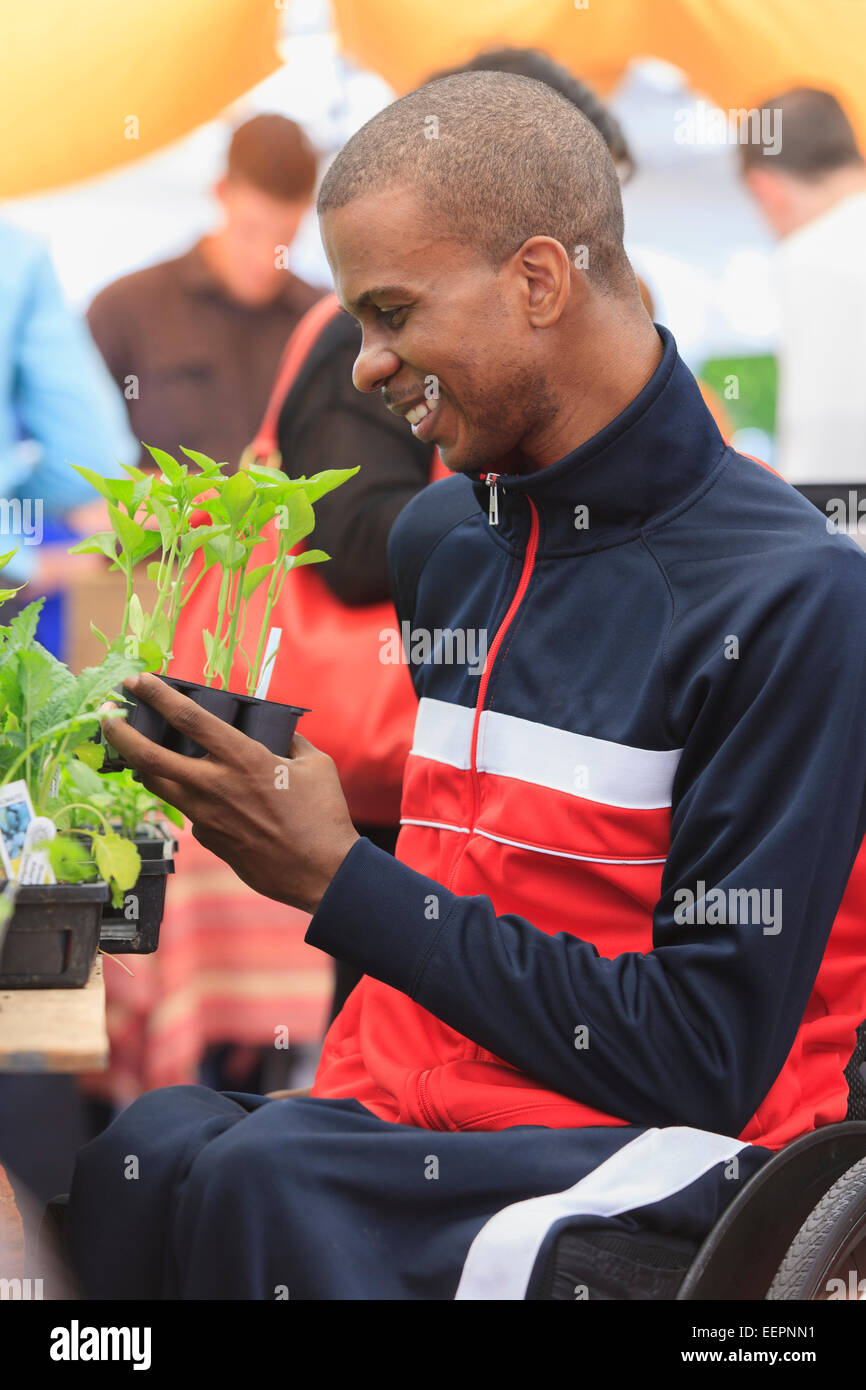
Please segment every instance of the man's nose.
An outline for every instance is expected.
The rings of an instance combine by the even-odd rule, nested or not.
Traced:
[[[400,359],[393,351],[375,343],[364,343],[353,366],[353,384],[358,391],[370,392],[381,388],[399,369]]]

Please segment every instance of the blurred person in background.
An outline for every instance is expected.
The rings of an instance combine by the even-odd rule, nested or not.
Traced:
[[[87,314],[91,330],[115,381],[124,393],[133,431],[138,439],[174,452],[182,444],[236,465],[258,426],[285,341],[301,317],[322,294],[287,269],[288,252],[312,200],[317,171],[316,153],[298,124],[279,115],[265,113],[238,127],[230,143],[226,171],[213,190],[222,211],[221,224],[182,255],[120,278],[97,294]]]
[[[381,392],[359,392],[353,384],[353,368],[362,346],[360,324],[342,309],[323,328],[281,410],[278,427],[278,443],[284,469],[293,476],[310,476],[327,468],[362,467],[349,486],[322,497],[316,504],[315,544],[332,556],[317,572],[337,603],[350,608],[376,604],[391,598],[386,556],[387,537],[400,511],[430,481],[434,447],[416,439],[405,421],[385,407]],[[570,101],[595,125],[609,149],[623,183],[635,168],[619,122],[589,86],[541,51],[509,47],[481,52],[468,63],[433,74],[428,83],[458,72],[485,71],[512,73],[541,81]],[[397,806],[392,824],[356,822],[359,833],[393,854],[399,830]],[[354,968],[337,961],[332,1019],[361,977]],[[342,699],[343,680],[335,664],[334,680]],[[340,767],[344,787],[347,769]]]
[[[716,424],[726,441],[730,441],[732,430],[732,423],[729,415],[716,391],[706,382],[696,377],[702,397]],[[636,276],[641,299],[650,318],[656,322],[656,310],[654,297],[648,285],[641,276]]]
[[[120,476],[119,460],[134,461],[139,448],[128,428],[122,402],[85,327],[67,306],[47,250],[27,232],[6,222],[0,227],[0,554],[19,548],[2,572],[2,586],[28,586],[2,608],[4,622],[39,594],[56,595],[71,575],[67,546],[78,536],[101,528],[106,509],[95,491],[70,465],[84,466],[104,476]],[[76,573],[103,566],[99,556],[77,556]]]
[[[866,390],[863,383],[866,342],[866,166],[847,115],[830,92],[798,87],[765,101],[760,110],[781,113],[772,119],[781,125],[781,149],[774,155],[765,154],[762,143],[744,143],[739,146],[744,182],[780,242],[775,255],[779,303],[778,467],[781,474],[823,511],[834,498],[847,501],[849,490],[866,497]]]

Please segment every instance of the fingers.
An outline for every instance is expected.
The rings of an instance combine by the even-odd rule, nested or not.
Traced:
[[[293,759],[303,758],[321,752],[318,748],[303,736],[296,732],[294,733],[289,750],[289,757]]]
[[[164,797],[186,814],[184,804],[174,799],[181,787],[180,795],[188,799],[197,787],[206,790],[209,768],[205,759],[185,757],[158,745],[130,726],[125,717],[107,715],[101,718],[102,731],[106,740],[143,779],[153,784],[147,788],[154,791],[157,783],[171,787],[172,795]]]
[[[248,742],[245,736],[217,716],[207,711],[151,673],[141,673],[123,682],[138,698],[161,714],[174,729],[190,738],[222,762],[238,765],[243,764],[246,756],[244,750]],[[172,769],[167,765],[150,769],[158,775],[172,776]],[[175,762],[175,776],[191,760],[181,759],[180,766]],[[119,749],[126,756],[125,748]]]

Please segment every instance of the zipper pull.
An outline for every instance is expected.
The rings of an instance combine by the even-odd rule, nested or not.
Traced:
[[[492,525],[498,525],[498,497],[497,484],[499,475],[495,473],[488,473],[484,475],[484,479],[490,490],[490,496],[488,522]]]

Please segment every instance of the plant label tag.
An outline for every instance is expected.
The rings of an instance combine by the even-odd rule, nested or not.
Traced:
[[[56,837],[56,827],[48,817],[34,817],[26,830],[24,849],[20,862],[18,878],[20,883],[56,883],[56,877],[52,869],[47,849],[48,843]]]
[[[31,798],[25,781],[20,779],[0,788],[0,855],[7,878],[18,880],[21,862],[25,849],[25,841],[28,827],[35,818]]]
[[[34,816],[32,803],[26,782],[22,779],[0,789],[0,853],[7,879],[16,879],[21,883],[56,883],[56,877],[51,867],[47,851],[44,846],[56,836],[56,828],[50,818]]]

